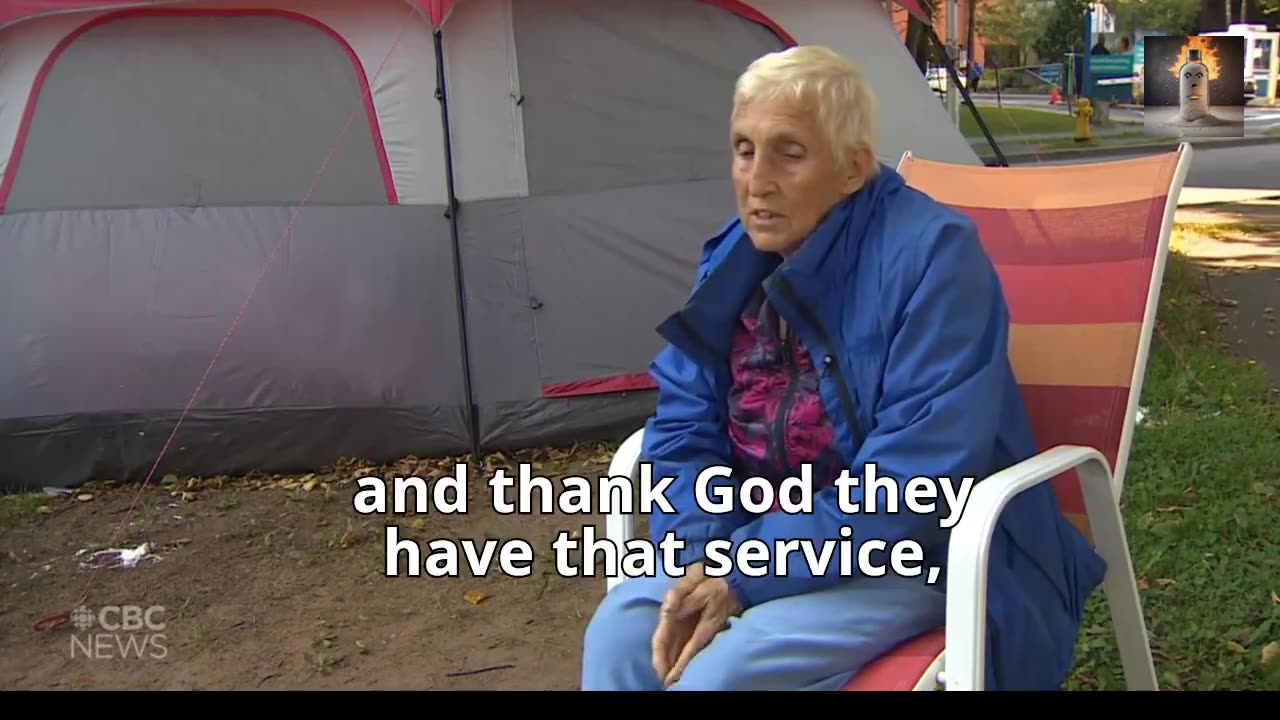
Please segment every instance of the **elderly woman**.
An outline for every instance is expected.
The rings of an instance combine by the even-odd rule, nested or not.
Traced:
[[[945,581],[930,584],[928,576],[864,575],[833,561],[817,575],[795,553],[784,572],[713,571],[706,547],[713,539],[729,543],[729,558],[747,540],[823,543],[852,537],[853,542],[916,540],[925,548],[925,564],[945,567],[948,534],[939,521],[951,511],[941,502],[938,514],[844,514],[830,484],[846,469],[858,476],[867,461],[902,483],[915,476],[982,477],[1034,454],[1035,446],[1007,355],[1008,317],[999,282],[969,219],[905,185],[898,173],[875,160],[876,101],[855,66],[825,48],[805,46],[767,55],[749,66],[735,87],[730,136],[738,216],[705,245],[690,301],[659,328],[668,343],[651,367],[660,391],[656,413],[646,427],[643,455],[657,474],[678,477],[667,496],[679,512],[650,518],[654,543],[671,534],[685,542],[677,560],[682,573],[628,579],[606,596],[585,633],[583,689],[836,689],[863,666],[907,639],[945,624]],[[1070,667],[1082,606],[1106,569],[1077,530],[1064,519],[1048,486],[1015,497],[994,535],[990,564],[987,688],[1057,688]],[[779,482],[808,468],[814,484],[814,512],[711,513],[696,503],[695,477],[712,465],[733,467],[732,488],[751,476]]]

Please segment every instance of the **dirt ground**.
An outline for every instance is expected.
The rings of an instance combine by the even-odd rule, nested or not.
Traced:
[[[357,477],[438,476],[451,473],[454,460],[423,462],[410,458],[391,467],[373,468],[350,462],[316,475],[198,480],[168,476],[138,496],[139,486],[89,486],[70,496],[50,497],[0,533],[0,685],[14,689],[71,688],[113,689],[368,688],[397,689],[577,689],[582,634],[606,587],[603,578],[564,578],[556,573],[550,543],[561,530],[579,533],[589,524],[603,538],[601,515],[501,515],[493,511],[487,486],[472,482],[467,514],[360,515],[352,506]],[[390,523],[423,545],[436,538],[525,538],[533,544],[535,562],[530,577],[514,578],[494,571],[483,577],[385,577],[385,525]],[[108,605],[164,606],[164,628],[116,634],[99,657],[85,657],[90,635],[69,622],[50,632],[35,632],[31,625],[40,617],[74,608],[94,570],[83,566],[97,549],[136,547],[145,541],[153,552],[132,567],[101,567],[83,603],[92,610]],[[534,469],[550,478],[578,472],[593,478],[607,470],[607,446],[575,450],[541,450],[516,458],[491,458],[489,463],[535,462]],[[121,659],[119,635],[133,637],[126,645]]]

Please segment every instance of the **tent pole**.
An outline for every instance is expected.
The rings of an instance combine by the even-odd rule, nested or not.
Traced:
[[[479,449],[478,412],[474,401],[465,308],[465,301],[457,215],[460,207],[456,197],[452,156],[451,130],[445,79],[442,33],[441,28],[435,28],[433,33],[437,78],[436,98],[440,102],[443,137],[448,207],[446,215],[450,222],[451,243],[456,296],[456,305],[463,374],[466,409],[465,413],[473,462],[479,467],[484,463]]]
[[[958,34],[958,0],[948,0],[945,8],[946,30],[947,38],[944,55],[947,61],[948,69],[958,56],[957,38]],[[957,99],[957,83],[954,72],[948,86],[948,90],[946,94],[947,107],[950,119],[955,127],[959,127],[959,115]]]
[[[981,115],[974,104],[966,86],[960,84],[958,74],[954,66],[954,61],[947,51],[945,45],[931,25],[927,25],[926,28],[935,46],[943,53],[944,63],[950,78],[948,85],[953,86],[959,91],[964,103],[970,110],[977,123],[995,154],[998,166],[1009,167],[1008,160],[1003,154]]]

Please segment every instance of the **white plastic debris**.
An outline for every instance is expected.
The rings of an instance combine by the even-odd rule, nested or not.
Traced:
[[[150,556],[150,543],[143,543],[135,548],[129,549],[121,549],[113,548],[94,552],[90,557],[88,562],[81,562],[82,567],[89,567],[99,564],[104,566],[109,565],[125,568],[135,567],[142,559],[156,556]]]

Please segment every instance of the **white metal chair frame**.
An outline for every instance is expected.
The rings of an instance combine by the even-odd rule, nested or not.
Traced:
[[[1130,690],[1158,690],[1158,684],[1137,585],[1119,505],[1135,426],[1127,422],[1122,434],[1114,472],[1099,449],[1080,445],[1059,445],[994,474],[975,484],[964,514],[952,530],[949,545],[948,591],[945,621],[945,649],[913,689],[982,690],[985,666],[985,627],[988,557],[991,538],[1003,508],[1016,494],[1075,468],[1079,477],[1096,551],[1106,560],[1108,570],[1103,583],[1117,637],[1126,684]],[[1135,418],[1140,399],[1178,198],[1194,153],[1187,142],[1177,147],[1178,160],[1165,208],[1128,398],[1126,417]],[[609,476],[637,477],[643,436],[643,428],[632,433],[620,446],[609,465]],[[623,552],[625,542],[635,537],[635,517],[615,511],[606,517],[606,536]],[[611,577],[606,581],[609,591],[627,578]],[[898,165],[912,157],[909,150]]]

